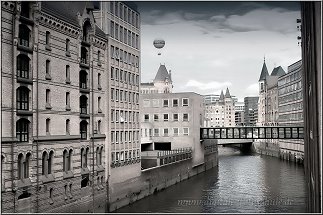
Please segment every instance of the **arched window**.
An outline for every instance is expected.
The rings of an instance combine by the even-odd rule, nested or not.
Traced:
[[[20,15],[24,17],[29,18],[29,2],[25,1],[22,1],[21,4],[21,11]]]
[[[23,173],[24,168],[22,167],[24,166],[23,159],[23,154],[19,154],[18,157],[18,179],[22,179],[24,174]]]
[[[50,135],[50,120],[48,117],[46,120],[46,135]]]
[[[102,133],[101,132],[101,120],[98,121],[97,130],[98,134]]]
[[[29,29],[26,25],[22,24],[20,24],[19,27],[19,45],[27,47],[29,47],[30,30]]]
[[[69,159],[69,154],[67,150],[64,150],[63,155],[63,171],[66,172],[69,170],[69,163],[68,165]]]
[[[47,175],[48,173],[48,156],[47,152],[43,152],[42,159],[42,175]]]
[[[66,134],[69,135],[70,133],[70,121],[68,118],[66,121]]]
[[[24,118],[20,119],[16,122],[16,136],[18,140],[18,142],[28,142],[29,138],[29,121],[26,119],[22,119]]]
[[[69,151],[68,164],[68,170],[72,170],[72,155],[73,151],[71,148]]]
[[[29,178],[29,171],[30,159],[31,155],[29,152],[26,156],[24,166],[24,178]]]
[[[47,46],[50,46],[50,32],[48,31],[46,31],[46,41],[45,41]]]
[[[30,59],[25,55],[23,54],[19,54],[17,57],[17,76],[23,78],[29,79],[29,63]]]
[[[81,151],[81,166],[82,168],[86,168],[87,166],[87,161],[88,153],[89,149],[87,147],[86,149],[82,148]]]
[[[17,95],[16,99],[17,105],[17,110],[29,110],[29,89],[26,87],[19,87],[17,90]]]
[[[54,153],[52,150],[49,154],[48,161],[48,174],[51,174],[52,172],[52,167],[53,163]]]
[[[79,78],[80,84],[80,88],[85,89],[87,89],[87,72],[83,70],[82,71],[81,69]]]
[[[91,28],[91,25],[89,21],[86,21],[83,26],[83,41],[85,41],[89,42],[89,32]]]
[[[100,150],[98,146],[96,149],[96,161],[97,165],[100,165],[100,158],[99,160],[100,156]]]
[[[69,52],[70,50],[70,40],[68,39],[66,39],[66,52]]]
[[[103,151],[103,147],[100,148],[100,152],[99,161],[100,165],[102,165],[102,157]]]
[[[80,113],[83,114],[87,114],[87,97],[85,95],[81,95],[83,96],[80,96]]]
[[[83,120],[84,121],[81,121],[80,125],[80,129],[81,139],[87,139],[87,125],[88,123],[87,122]]]

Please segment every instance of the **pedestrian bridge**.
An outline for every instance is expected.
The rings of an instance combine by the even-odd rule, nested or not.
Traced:
[[[271,127],[266,126],[264,127],[257,127],[253,126],[254,127],[204,127],[200,128],[200,140],[211,139],[245,139],[243,140],[252,139],[304,139],[304,127],[277,127],[279,126]]]

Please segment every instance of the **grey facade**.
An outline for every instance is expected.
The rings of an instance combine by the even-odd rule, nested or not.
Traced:
[[[258,101],[259,97],[245,97],[244,100],[244,109],[245,107],[244,114],[244,125],[249,126],[255,126],[257,121],[258,111]]]

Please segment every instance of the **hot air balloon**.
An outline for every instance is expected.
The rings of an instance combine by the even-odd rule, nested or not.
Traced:
[[[153,43],[154,47],[158,49],[162,49],[165,45],[165,41],[162,39],[155,39]],[[158,54],[159,55],[161,55],[160,51]]]

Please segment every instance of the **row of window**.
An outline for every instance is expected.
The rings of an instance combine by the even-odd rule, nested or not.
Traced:
[[[153,137],[151,136],[157,137],[162,136],[166,137],[170,136],[169,129],[170,128],[160,128],[162,129],[156,128],[152,129],[144,128],[146,129],[141,129],[141,133],[142,137]],[[182,127],[182,132],[183,136],[188,136],[189,134],[189,128],[185,127],[183,129]],[[173,133],[173,136],[178,136],[180,135],[179,130],[179,128],[172,128]],[[158,132],[161,130],[163,133]]]
[[[183,113],[182,116],[182,121],[189,121],[189,114],[187,113]],[[150,119],[150,114],[144,114],[144,122],[149,122],[151,120],[152,122],[152,119]],[[162,114],[163,118],[162,122],[163,121],[169,121],[170,119],[168,112],[167,114]],[[179,115],[180,114],[177,113],[173,114],[173,121],[179,121]],[[153,114],[153,121],[159,121],[159,114]]]
[[[150,100],[147,99],[143,100],[143,107],[159,107],[159,101],[161,100],[156,99]],[[182,101],[181,106],[185,107],[189,106],[189,99],[187,98],[182,98]],[[170,107],[170,104],[169,99],[163,99],[162,102],[162,107]],[[180,106],[179,101],[181,100],[177,99],[172,99],[172,107],[178,107]]]
[[[124,142],[139,141],[139,131],[112,131],[111,134],[111,142],[116,144],[120,143],[122,144]]]
[[[18,179],[29,178],[30,171],[29,170],[30,167],[31,153],[27,153],[25,157],[21,152],[18,156]],[[51,150],[48,154],[45,150],[42,155],[42,175],[47,175],[52,174],[54,156],[54,152],[52,151]],[[66,172],[72,170],[72,162],[73,150],[71,149],[69,150],[64,150],[63,153],[63,171]],[[85,148],[81,148],[81,167],[83,168],[87,168],[88,166],[88,160],[89,150],[88,146],[85,150]],[[96,164],[97,166],[102,165],[103,146],[96,148]]]
[[[110,23],[110,35],[117,40],[126,44],[134,48],[139,49],[139,35],[135,34],[135,33],[128,30],[124,27],[112,21]]]
[[[281,115],[279,115],[279,122],[294,121],[300,121],[304,120],[303,117],[303,113],[301,112],[299,113],[293,113]]]
[[[293,81],[301,78],[301,71],[297,71],[299,72],[296,72],[292,74],[280,79],[279,81],[278,79],[278,87],[282,86],[283,85]]]
[[[18,140],[18,142],[27,142],[29,141],[30,125],[30,121],[24,118],[22,118],[16,121],[16,137]],[[80,131],[81,139],[87,139],[88,135],[88,123],[85,119],[80,122]],[[46,121],[46,134],[50,136],[51,128],[51,119],[47,118]],[[95,124],[95,128],[94,132],[100,134],[101,132],[101,120],[98,120]],[[69,135],[70,133],[70,121],[68,118],[65,122],[65,124],[66,134]]]
[[[123,83],[129,84],[135,86],[139,86],[139,75],[136,75],[130,72],[127,72],[127,71],[112,67],[111,68],[111,80],[119,81]]]
[[[111,88],[111,100],[114,101],[127,102],[135,104],[139,104],[139,93],[132,92],[124,90],[122,90]]]
[[[282,106],[279,106],[279,111],[280,113],[292,111],[303,110],[303,103],[301,102],[297,102],[299,103],[290,104]]]
[[[297,82],[288,86],[282,88],[278,90],[279,95],[283,95],[284,94],[295,91],[302,88],[302,82],[300,81],[298,82]]]
[[[134,67],[139,68],[139,57],[135,55],[122,50],[117,47],[111,46],[111,54],[110,52],[111,59],[115,59],[121,62],[123,62]]]
[[[157,93],[158,93],[158,90],[155,90],[154,88],[152,89],[143,89],[140,91],[142,95],[143,94]]]
[[[294,93],[284,96],[282,96],[278,98],[278,102],[279,104],[283,104],[289,102],[299,100],[303,98],[303,95],[301,91],[299,92]]]
[[[31,69],[30,66],[30,59],[27,55],[23,54],[19,54],[17,57],[17,76],[21,78],[29,79]],[[85,70],[81,70],[79,74],[79,84],[80,88],[88,89],[88,74]],[[51,62],[50,60],[46,60],[45,77],[45,79],[50,80],[52,79],[51,74]],[[70,73],[70,66],[66,65],[65,69],[65,73],[66,83],[70,84],[71,83],[70,78],[71,74]],[[99,72],[97,78],[98,87],[99,91],[101,88],[101,75]],[[139,76],[137,77],[136,78],[133,74],[132,80],[131,78],[127,79],[131,81],[135,79],[138,86],[139,82]]]
[[[139,112],[126,111],[120,110],[116,110],[112,109],[111,112],[111,122],[129,122],[138,123],[139,121]]]
[[[138,158],[140,157],[139,150],[138,148],[137,150],[133,150],[117,152],[112,152],[111,154],[111,158],[112,162],[117,161],[124,161],[136,158],[136,157]]]
[[[125,5],[119,2],[110,1],[110,12],[116,16],[122,19],[126,22],[132,25],[137,28],[139,28],[139,17],[138,13],[132,10]]]

